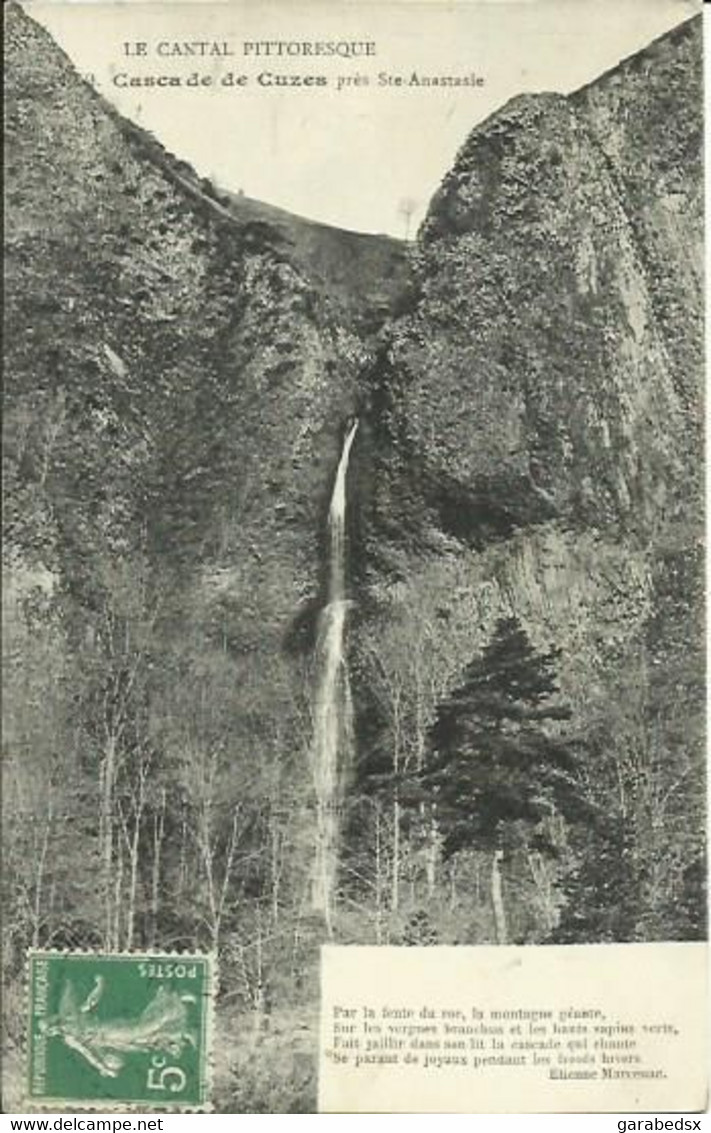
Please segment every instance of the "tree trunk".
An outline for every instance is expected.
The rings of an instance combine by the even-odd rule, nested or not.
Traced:
[[[277,924],[279,920],[280,896],[281,854],[282,849],[277,816],[273,813],[270,820],[270,882],[271,914],[273,923]]]
[[[257,934],[254,942],[255,950],[255,977],[252,992],[252,1038],[251,1043],[253,1047],[261,1041],[266,1021],[266,998],[264,976],[263,943],[261,917],[258,911],[256,920]]]
[[[114,850],[114,818],[113,809],[116,768],[116,748],[115,737],[110,736],[107,742],[100,777],[100,806],[99,827],[101,870],[101,892],[104,909],[104,937],[106,949],[110,950],[114,939],[115,902],[112,881]]]
[[[449,875],[450,885],[450,909],[452,910],[456,909],[458,902],[458,898],[456,872],[456,858],[452,858]]]
[[[437,866],[439,854],[439,829],[434,805],[431,803],[427,833],[426,868],[427,894],[430,899],[434,896],[436,890],[437,872]]]
[[[503,897],[501,871],[500,866],[504,855],[503,850],[498,849],[493,853],[491,876],[491,895],[497,945],[506,945],[508,937],[506,915]]]
[[[165,821],[166,793],[163,788],[160,798],[160,815],[154,815],[153,844],[153,857],[151,881],[151,947],[155,946],[157,936],[160,892],[160,873]],[[184,853],[185,824],[183,819],[181,854]]]
[[[375,808],[375,921],[376,943],[382,945],[383,901],[383,878],[382,855],[381,818],[380,806],[376,802]]]
[[[116,839],[116,855],[115,874],[113,890],[113,907],[111,913],[111,933],[108,951],[115,952],[120,950],[121,911],[123,887],[124,858],[122,840]]]
[[[128,901],[126,920],[125,947],[128,952],[133,946],[135,922],[139,859],[140,825],[140,814],[136,814],[134,820],[134,828],[129,848],[130,867]]]
[[[186,884],[188,870],[187,863],[187,853],[188,827],[185,809],[185,805],[183,805],[181,815],[181,826],[180,851],[178,871],[177,898],[179,904],[182,900],[183,894]]]
[[[392,853],[391,898],[391,910],[394,912],[398,910],[399,906],[400,868],[400,806],[397,791],[393,802],[393,830]]]
[[[35,948],[39,947],[40,939],[40,928],[42,920],[42,909],[44,890],[44,880],[50,833],[52,827],[53,815],[52,797],[50,792],[47,816],[44,828],[41,849],[38,857],[35,878],[35,888],[34,897],[32,946]]]
[[[142,763],[139,774],[139,780],[137,792],[134,797],[133,832],[127,843],[130,867],[129,878],[128,903],[126,922],[125,945],[127,950],[132,950],[135,928],[139,865],[140,859],[140,840],[146,796],[146,780],[148,773],[149,763]]]

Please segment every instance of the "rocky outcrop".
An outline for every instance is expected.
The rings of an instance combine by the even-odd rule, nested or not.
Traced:
[[[420,298],[411,315],[394,326],[386,381],[397,385],[396,430],[423,482],[423,492],[437,508],[437,484],[458,492],[457,516],[439,515],[443,525],[476,541],[478,528],[508,530],[551,520],[646,541],[689,513],[690,487],[698,489],[699,424],[698,391],[701,372],[701,267],[699,29],[694,20],[573,97],[550,95],[517,97],[473,131],[435,197],[420,233],[418,267]]]
[[[218,191],[143,131],[121,118],[76,72],[51,38],[16,5],[7,5],[7,374],[6,403],[9,545],[73,579],[89,593],[96,557],[146,551],[166,569],[219,580],[219,588],[268,589],[259,611],[283,631],[303,595],[317,591],[322,520],[340,445],[339,431],[357,401],[358,377],[371,354],[369,335],[406,286],[405,249],[395,240],[342,232]],[[343,264],[357,266],[352,280],[344,279]]]
[[[571,97],[549,94],[517,97],[473,130],[432,202],[417,241],[413,309],[390,325],[387,342],[372,376],[368,475],[362,479],[362,540],[368,551],[362,589],[372,605],[357,642],[367,677],[379,689],[368,702],[361,727],[370,734],[378,704],[387,730],[389,688],[419,688],[419,719],[431,722],[434,706],[491,639],[498,618],[516,617],[539,649],[560,648],[559,682],[580,738],[604,734],[606,750],[634,747],[698,776],[703,765],[701,701],[693,691],[701,667],[701,494],[702,270],[700,20],[691,20]],[[690,793],[667,832],[670,847],[685,825],[702,830],[702,792]],[[686,751],[678,749],[672,686],[685,702]],[[376,674],[389,665],[387,683]]]

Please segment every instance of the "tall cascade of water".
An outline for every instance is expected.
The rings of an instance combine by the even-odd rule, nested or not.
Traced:
[[[356,419],[346,436],[338,467],[328,515],[329,543],[329,578],[327,602],[320,619],[317,649],[317,679],[312,760],[316,802],[315,850],[312,880],[312,907],[323,914],[330,933],[332,909],[338,869],[339,815],[344,779],[352,745],[352,706],[344,644],[347,613],[345,535],[346,503],[346,479],[351,448],[359,424]]]

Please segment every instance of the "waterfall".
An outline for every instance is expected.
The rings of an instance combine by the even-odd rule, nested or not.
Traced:
[[[329,576],[327,602],[320,619],[317,647],[317,679],[312,759],[316,804],[315,852],[312,882],[312,907],[323,914],[330,933],[332,908],[338,868],[339,814],[344,777],[352,744],[352,705],[344,646],[346,620],[349,603],[346,597],[346,556],[345,549],[346,481],[350,452],[358,426],[357,419],[346,436],[338,467],[328,515],[329,545]]]

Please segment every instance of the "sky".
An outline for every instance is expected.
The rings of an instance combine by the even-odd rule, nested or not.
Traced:
[[[223,186],[314,219],[357,231],[411,235],[470,130],[514,95],[526,92],[575,90],[702,9],[698,0],[220,0],[114,0],[25,0],[24,9],[50,31],[81,73],[93,76],[94,86],[126,116],[154,133],[168,149]],[[263,41],[371,43],[373,54],[356,58],[258,57],[244,45]],[[416,87],[408,83],[412,75],[473,77],[473,85]],[[181,45],[195,42],[225,44],[231,55],[186,57]],[[323,76],[326,86],[274,86],[274,76]],[[183,85],[164,87],[116,85],[160,75],[178,77]],[[145,55],[127,54],[126,44],[145,43]],[[210,80],[197,88],[184,85],[191,75]],[[245,85],[229,84],[229,75],[246,77]]]

